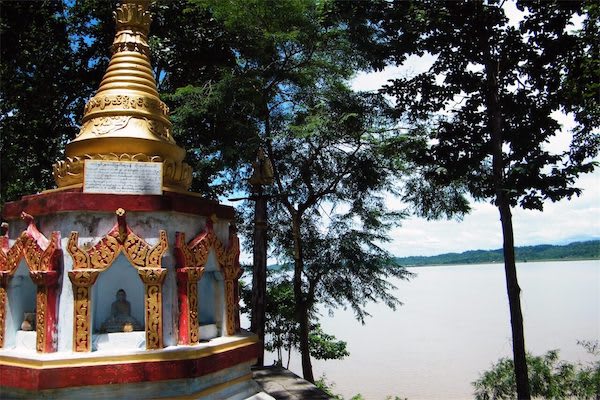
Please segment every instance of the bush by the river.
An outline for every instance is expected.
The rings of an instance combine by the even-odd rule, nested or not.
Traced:
[[[532,398],[538,398],[558,400],[565,399],[600,399],[600,358],[588,363],[572,363],[559,359],[559,350],[552,350],[541,356],[527,355],[527,362],[531,394]],[[517,399],[513,360],[508,358],[502,358],[489,370],[484,372],[473,384],[475,391],[475,400],[510,400]],[[600,347],[598,341],[590,342],[579,342],[587,351],[596,356],[600,356]]]

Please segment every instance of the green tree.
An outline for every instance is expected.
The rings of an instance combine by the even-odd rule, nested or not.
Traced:
[[[2,61],[0,65],[0,131],[1,175],[0,204],[52,186],[52,164],[61,153],[67,140],[75,133],[76,127],[71,115],[78,104],[80,85],[79,74],[80,70],[73,56],[67,28],[68,17],[62,4],[58,2],[46,2],[40,3],[24,2],[2,2],[0,9],[0,57]]]
[[[364,301],[382,299],[392,306],[398,303],[387,293],[391,286],[384,280],[388,276],[405,277],[405,272],[375,243],[385,241],[386,221],[397,220],[401,215],[386,212],[377,193],[391,187],[389,177],[395,168],[382,155],[378,144],[388,127],[382,128],[385,103],[379,95],[354,95],[344,83],[364,61],[345,33],[345,27],[337,22],[327,4],[306,0],[236,2],[198,1],[194,4],[207,6],[214,17],[232,37],[240,38],[233,47],[236,59],[236,68],[220,82],[240,103],[258,126],[255,138],[249,137],[244,145],[255,153],[259,145],[263,144],[273,165],[276,184],[269,195],[272,200],[269,213],[273,250],[282,262],[292,264],[296,319],[299,324],[299,344],[304,378],[314,382],[310,357],[310,317],[317,300],[333,306],[348,302],[362,321]],[[321,208],[343,204],[350,206],[349,212],[321,215]],[[252,221],[251,215],[245,215],[243,220]]]
[[[292,348],[298,350],[299,336],[299,325],[295,317],[295,305],[293,287],[284,270],[276,272],[272,271],[267,285],[266,308],[266,330],[268,334],[265,339],[265,349],[277,355],[276,363],[283,366],[284,352],[287,352],[287,359],[286,368],[289,368]],[[323,360],[342,359],[349,355],[346,342],[337,340],[335,336],[325,333],[317,322],[319,316],[313,312],[310,316],[311,332],[309,338],[309,345],[313,356],[318,359]],[[251,305],[252,289],[243,287],[242,296],[245,305],[241,311],[251,314]]]
[[[408,181],[410,190],[405,199],[413,203],[417,213],[429,217],[441,217],[439,206],[449,199],[458,207],[445,208],[468,210],[462,193],[468,193],[476,200],[489,199],[498,207],[503,235],[503,250],[512,329],[514,364],[518,398],[530,398],[525,357],[525,342],[515,261],[511,207],[542,210],[545,200],[557,201],[581,193],[573,183],[580,174],[592,171],[596,163],[589,160],[597,155],[599,146],[598,128],[598,42],[588,32],[598,30],[597,6],[591,3],[573,2],[516,2],[517,7],[523,12],[521,21],[509,21],[502,1],[468,3],[456,2],[425,1],[388,3],[385,16],[377,25],[385,34],[379,45],[388,47],[391,60],[400,65],[411,55],[430,54],[434,64],[425,72],[412,77],[394,79],[383,90],[396,98],[397,116],[419,128],[412,131],[410,147],[406,148],[407,136],[401,137],[391,144],[392,150],[411,157],[414,162],[415,178]],[[570,150],[557,154],[547,151],[546,144],[561,128],[554,115],[560,110],[573,112],[578,127],[573,130]],[[576,15],[583,15],[586,35],[569,25]],[[571,91],[576,87],[582,90],[582,96],[575,96]],[[435,196],[438,188],[444,188],[443,196]],[[580,77],[577,71],[586,71]]]
[[[358,319],[363,322],[366,315],[364,307],[368,301],[383,301],[392,308],[400,303],[389,293],[393,287],[389,282],[389,277],[407,278],[410,274],[397,264],[381,245],[389,240],[385,233],[404,216],[400,213],[387,211],[381,193],[392,187],[394,168],[379,147],[381,136],[387,134],[387,129],[381,125],[382,99],[377,96],[365,96],[352,92],[337,81],[333,87],[309,93],[298,102],[302,107],[272,140],[267,143],[271,158],[274,162],[275,194],[278,201],[272,203],[269,214],[273,228],[272,250],[279,261],[293,266],[293,286],[300,333],[299,343],[305,380],[313,381],[309,342],[310,331],[309,316],[318,303],[332,308],[339,306],[352,308]]]
[[[559,354],[558,350],[552,350],[541,356],[534,356],[528,353],[526,358],[528,366],[531,397],[560,400],[573,398],[580,399],[597,399],[600,395],[600,360],[584,364],[580,363],[576,364],[565,361],[559,359]],[[481,374],[480,378],[473,383],[475,390],[475,399],[480,400],[497,400],[517,398],[517,393],[513,361],[508,358],[502,358],[487,371]],[[598,355],[596,342],[583,343],[592,354]],[[594,344],[596,349],[594,354]]]

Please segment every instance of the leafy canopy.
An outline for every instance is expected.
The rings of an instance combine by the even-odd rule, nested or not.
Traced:
[[[425,181],[411,181],[411,189],[428,191],[430,185],[466,191],[476,199],[493,199],[496,194],[491,157],[493,148],[490,127],[490,72],[496,74],[501,128],[502,154],[502,189],[507,195],[511,206],[542,210],[544,200],[555,201],[581,193],[573,182],[582,173],[590,172],[596,164],[590,160],[597,155],[599,147],[597,101],[594,84],[585,83],[591,76],[599,73],[590,66],[597,65],[598,44],[588,36],[591,28],[598,25],[596,5],[579,2],[553,3],[517,2],[517,7],[524,12],[519,23],[510,21],[500,3],[426,2],[400,2],[394,6],[393,17],[384,23],[393,62],[403,63],[409,55],[431,54],[435,58],[429,70],[411,77],[393,79],[383,90],[395,98],[397,113],[413,123],[425,122],[429,129],[415,130],[416,140],[423,145],[421,150],[411,153],[418,171],[425,177]],[[573,112],[577,126],[573,130],[570,148],[562,152],[551,152],[547,144],[562,129],[556,117],[559,111]],[[426,197],[416,209],[424,215],[434,209]],[[576,15],[582,15],[584,29],[580,30],[571,24]],[[571,91],[574,86],[581,87],[583,96],[575,97]],[[412,18],[399,18],[408,14]]]

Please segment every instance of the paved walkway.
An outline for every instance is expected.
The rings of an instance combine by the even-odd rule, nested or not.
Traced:
[[[291,372],[281,367],[262,367],[260,368],[253,368],[253,377],[263,391],[277,400],[328,400],[332,398],[314,385]]]

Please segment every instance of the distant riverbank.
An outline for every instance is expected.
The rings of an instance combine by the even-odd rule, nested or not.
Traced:
[[[515,248],[516,262],[565,261],[590,260],[600,260],[600,240],[592,240],[590,241],[575,242],[565,245],[548,245],[524,246]],[[401,265],[409,267],[449,265],[482,264],[504,263],[502,248],[493,250],[473,250],[460,253],[447,253],[434,256],[423,256],[401,257],[395,259]]]

